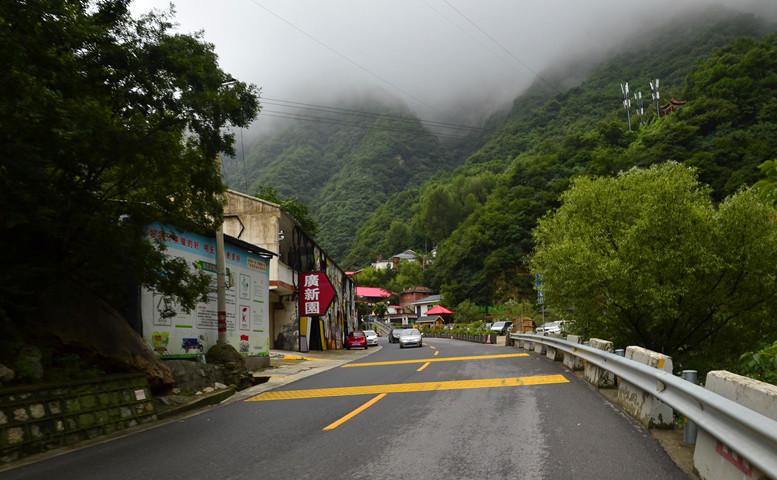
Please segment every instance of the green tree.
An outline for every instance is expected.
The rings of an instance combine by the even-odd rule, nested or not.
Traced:
[[[466,299],[457,305],[454,311],[455,319],[457,323],[468,323],[481,320],[485,317],[484,316],[480,308],[474,302],[469,299]]]
[[[703,351],[715,342],[715,349],[708,349],[703,355],[737,358],[745,349],[777,334],[777,274],[773,267],[777,259],[777,224],[774,220],[774,209],[760,201],[753,190],[742,190],[715,206],[708,197],[708,189],[699,183],[694,169],[670,162],[642,170],[636,168],[612,178],[577,178],[570,189],[563,194],[561,206],[541,219],[534,232],[536,246],[530,261],[533,273],[542,273],[546,305],[559,310],[574,307],[570,313],[581,332],[611,339],[622,344],[634,344],[671,355]]]
[[[368,267],[361,270],[353,279],[358,286],[382,288],[387,289],[388,284],[393,281],[397,271],[393,269],[377,269],[373,267]]]
[[[389,291],[400,293],[408,288],[415,286],[424,285],[423,275],[424,271],[421,263],[417,261],[402,261],[397,265],[395,277],[383,287]]]
[[[388,231],[386,234],[386,245],[390,254],[395,254],[404,251],[408,246],[408,242],[412,233],[407,223],[396,220],[392,221]]]
[[[448,237],[455,228],[460,220],[461,207],[443,185],[437,185],[424,192],[417,207],[418,212],[415,216],[416,226],[422,233],[434,243],[436,243]]]
[[[255,196],[258,198],[266,200],[279,205],[281,209],[289,213],[300,225],[304,231],[313,237],[318,233],[319,229],[318,223],[310,214],[308,206],[302,203],[296,198],[282,198],[275,188],[267,186],[260,186],[259,191]]]
[[[382,320],[385,316],[388,310],[388,308],[385,302],[378,302],[374,305],[373,309],[373,313],[378,316],[378,318]]]
[[[777,203],[777,163],[773,160],[769,160],[758,166],[765,178],[763,178],[755,183],[754,186],[758,191],[760,197],[765,200],[773,204]]]
[[[511,318],[519,318],[523,316],[534,319],[538,317],[538,304],[534,301],[527,301],[525,300],[520,302],[510,299],[505,304],[505,314]]]
[[[219,68],[213,45],[203,41],[200,34],[186,35],[172,32],[171,13],[153,13],[136,20],[128,11],[129,0],[104,1],[10,0],[0,3],[0,82],[5,90],[0,103],[0,246],[6,260],[0,276],[0,316],[21,322],[22,313],[35,309],[45,294],[47,301],[70,294],[76,284],[120,306],[122,283],[128,273],[136,281],[162,293],[176,296],[182,305],[190,308],[207,291],[209,278],[194,273],[190,265],[166,258],[144,237],[145,226],[154,221],[199,233],[214,230],[222,220],[224,187],[217,164],[220,153],[233,155],[233,137],[224,126],[247,126],[259,110],[257,88],[237,81],[225,87],[231,77]]]

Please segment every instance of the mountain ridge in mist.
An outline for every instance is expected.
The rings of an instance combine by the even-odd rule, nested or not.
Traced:
[[[317,240],[336,260],[348,268],[362,266],[377,254],[390,255],[385,237],[393,222],[411,223],[423,190],[438,184],[453,183],[458,176],[476,176],[485,170],[497,174],[504,172],[517,158],[541,147],[543,138],[564,138],[565,131],[574,131],[582,124],[595,124],[604,120],[626,123],[619,83],[630,82],[632,92],[640,91],[650,99],[648,81],[660,77],[662,98],[679,95],[688,72],[713,49],[724,45],[740,35],[760,36],[769,31],[767,23],[750,15],[708,9],[696,15],[672,20],[610,52],[605,60],[599,52],[592,59],[578,58],[542,73],[533,86],[485,122],[486,130],[470,130],[463,140],[438,139],[400,100],[391,100],[389,95],[364,96],[356,103],[341,103],[331,109],[315,112],[317,118],[294,122],[288,128],[256,141],[243,163],[231,167],[236,174],[227,175],[229,186],[251,194],[261,185],[275,187],[282,196],[295,197],[311,207],[311,213],[321,224],[321,232]],[[422,236],[413,235],[406,248],[423,246]],[[548,181],[564,185],[563,177],[553,181],[554,167],[547,170]],[[265,113],[278,107],[264,104]],[[303,114],[310,115],[314,111],[302,109]],[[394,211],[385,212],[387,203]],[[653,108],[648,99],[646,107]]]

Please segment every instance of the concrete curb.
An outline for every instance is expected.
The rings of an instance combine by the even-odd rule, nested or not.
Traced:
[[[161,412],[157,413],[158,420],[163,420],[204,407],[217,404],[222,402],[235,394],[236,390],[229,386],[228,388],[219,390],[212,393],[199,396],[192,401],[176,406],[168,408]]]
[[[271,351],[271,356],[292,360],[302,360],[302,362],[294,365],[286,365],[253,372],[254,377],[268,377],[266,382],[258,384],[240,391],[220,403],[227,404],[245,400],[265,392],[282,386],[300,379],[317,374],[330,369],[335,368],[370,355],[382,349],[382,345],[364,350],[355,351],[345,350],[335,350],[303,353],[297,352]]]

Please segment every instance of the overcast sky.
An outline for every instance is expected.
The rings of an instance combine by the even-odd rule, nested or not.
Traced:
[[[182,32],[204,31],[205,40],[214,44],[222,69],[239,79],[262,88],[262,98],[331,105],[331,99],[363,89],[378,88],[398,96],[423,119],[438,119],[461,103],[510,101],[550,64],[560,58],[606,50],[648,22],[665,20],[689,7],[725,3],[747,11],[769,10],[770,15],[777,14],[777,0],[454,0],[175,0],[176,18]],[[168,0],[135,0],[131,8],[135,14],[156,8],[167,10]]]

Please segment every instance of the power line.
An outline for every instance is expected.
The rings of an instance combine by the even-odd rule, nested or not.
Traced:
[[[252,0],[252,2],[270,14],[288,25],[325,48],[329,50],[358,68],[399,92],[438,113],[446,117],[451,118],[449,114],[441,111],[417,97],[411,94],[398,86],[378,75],[342,53],[293,24],[272,11],[260,3],[256,0]]]
[[[425,0],[423,0],[423,3],[438,15],[444,19],[453,26],[466,35],[471,39],[493,55],[501,60],[507,64],[510,63],[503,57],[495,52],[484,43],[450,19],[450,18],[438,10],[430,4]]]
[[[348,116],[359,117],[370,119],[384,118],[410,124],[418,122],[430,128],[439,128],[449,130],[456,130],[471,133],[477,133],[489,131],[489,129],[474,126],[412,118],[398,114],[370,112],[339,107],[334,107],[269,98],[263,98],[261,103],[278,107],[314,111],[318,111],[326,113],[341,114]]]
[[[433,132],[422,129],[423,128],[403,127],[399,126],[395,127],[371,124],[366,124],[361,122],[341,120],[325,117],[269,110],[263,109],[262,115],[268,117],[288,119],[288,120],[307,121],[318,123],[344,126],[349,127],[368,128],[385,131],[407,133],[428,133],[437,137],[452,138],[462,138],[462,135],[447,134],[442,132]]]
[[[546,86],[548,88],[555,93],[560,93],[556,88],[528,65],[510,51],[478,25],[450,3],[448,0],[443,0],[443,2],[456,12],[468,22],[516,61],[530,72],[537,78],[541,80]]]

